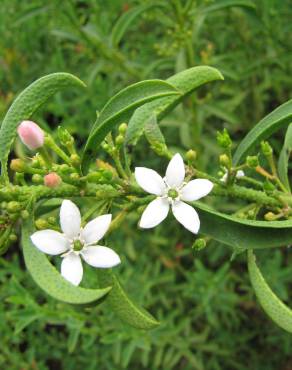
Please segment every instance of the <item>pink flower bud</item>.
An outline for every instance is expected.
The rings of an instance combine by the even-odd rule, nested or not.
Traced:
[[[17,130],[19,136],[21,140],[29,149],[34,150],[39,148],[43,146],[44,142],[44,133],[42,129],[35,123],[31,121],[22,121]]]
[[[59,175],[54,172],[50,173],[45,176],[44,177],[44,185],[48,187],[53,188],[58,187],[61,183],[62,181]]]

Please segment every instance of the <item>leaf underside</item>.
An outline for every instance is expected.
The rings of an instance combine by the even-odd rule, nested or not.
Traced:
[[[236,249],[249,249],[270,248],[290,245],[292,242],[292,234],[291,230],[292,226],[292,220],[276,221],[261,221],[245,220],[221,213],[214,210],[200,202],[193,202],[194,206],[198,211],[201,223],[200,233],[210,236],[216,240],[219,241]]]
[[[129,298],[120,284],[116,276],[109,270],[99,270],[98,272],[99,282],[101,287],[108,286],[108,285],[112,286],[112,291],[108,294],[106,302],[120,319],[124,322],[134,327],[141,329],[149,330],[157,327],[159,323],[152,315],[142,308],[139,307]]]
[[[256,295],[263,309],[270,318],[279,326],[290,333],[292,333],[292,310],[279,299],[271,289],[266,282],[261,272],[256,263],[256,258],[252,250],[248,250],[248,267],[250,279]]]

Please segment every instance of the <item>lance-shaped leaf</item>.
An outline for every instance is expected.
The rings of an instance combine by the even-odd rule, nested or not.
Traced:
[[[145,4],[138,6],[135,7],[125,12],[117,21],[113,27],[110,38],[111,44],[116,47],[118,46],[125,33],[137,17],[138,18],[142,13],[146,14],[144,13],[149,9],[153,7],[159,6],[159,4],[158,4],[152,3],[154,4]]]
[[[98,300],[105,296],[111,289],[111,287],[104,285],[104,289],[90,289],[78,287],[75,286],[63,278],[60,273],[50,262],[44,253],[40,252],[31,242],[30,237],[34,231],[32,219],[24,224],[22,232],[22,241],[23,253],[26,266],[33,279],[41,289],[54,298],[67,303],[74,304],[87,304]]]
[[[292,243],[292,220],[276,221],[261,221],[245,220],[218,212],[211,209],[207,206],[199,202],[193,202],[194,206],[198,211],[201,223],[200,229],[200,233],[210,236],[215,239],[238,250],[264,248],[270,248],[288,245]]]
[[[276,131],[292,122],[292,99],[277,108],[272,112],[260,121],[245,137],[241,142],[236,151],[234,155],[234,165],[238,165],[242,160],[260,141],[265,139],[271,136]]]
[[[154,152],[155,152],[159,155],[161,155],[161,153],[167,153],[168,151],[166,143],[163,135],[158,125],[156,116],[155,115],[145,123],[145,136],[150,145]]]
[[[85,171],[88,167],[90,160],[95,157],[100,144],[106,136],[116,125],[128,120],[135,109],[150,101],[168,96],[179,96],[180,94],[176,88],[169,83],[159,80],[147,80],[132,85],[124,89],[117,94],[105,105],[92,129],[84,150],[82,161],[83,168]]]
[[[204,84],[212,81],[224,79],[221,73],[217,69],[206,66],[197,66],[199,67],[194,67],[181,72],[167,79],[166,81],[175,87],[181,94],[176,96],[171,96],[151,102],[136,110],[134,114],[130,119],[125,140],[125,146],[135,145],[143,133],[147,121],[150,120],[154,114],[159,122],[167,113],[173,109],[185,98],[192,93],[195,89]]]
[[[152,329],[158,326],[159,322],[149,313],[142,308],[138,307],[128,296],[120,284],[117,278],[111,270],[98,270],[98,276],[99,282],[101,287],[112,286],[112,291],[108,294],[106,302],[119,318],[124,322],[134,327],[147,330]]]
[[[221,1],[217,1],[209,6],[205,7],[200,11],[204,13],[209,13],[228,8],[233,7],[241,7],[251,9],[255,9],[256,7],[255,3],[253,1],[245,0],[219,0]]]
[[[290,156],[290,154],[292,150],[292,124],[290,124],[287,130],[285,137],[284,144],[281,151],[279,158],[278,165],[278,172],[280,179],[289,191],[290,187],[288,175],[288,164]]]
[[[12,143],[16,135],[16,130],[21,121],[28,119],[54,94],[63,89],[69,87],[85,87],[84,83],[76,77],[67,73],[52,73],[37,80],[30,85],[18,96],[9,109],[2,123],[0,131],[0,157],[2,170],[1,173],[5,176],[7,176],[7,161]]]
[[[252,250],[248,250],[248,267],[250,279],[256,295],[263,309],[270,318],[279,326],[290,333],[292,333],[292,310],[279,299],[271,289],[265,280],[261,272],[256,263],[256,259],[254,254]]]

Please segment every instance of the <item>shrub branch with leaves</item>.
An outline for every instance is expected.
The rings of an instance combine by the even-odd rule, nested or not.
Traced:
[[[123,257],[110,248],[97,244],[107,231],[112,232],[125,223],[130,212],[136,214],[140,228],[153,228],[166,218],[171,207],[173,215],[189,232],[203,235],[194,241],[194,248],[198,250],[205,247],[210,237],[232,247],[235,254],[246,253],[251,282],[262,306],[268,315],[283,329],[292,332],[292,312],[270,289],[257,266],[253,250],[286,246],[292,243],[292,198],[287,173],[290,145],[291,130],[287,130],[287,137],[277,166],[272,148],[266,140],[276,131],[292,122],[292,101],[283,104],[257,124],[242,141],[233,155],[231,138],[226,130],[218,133],[217,141],[222,150],[219,160],[219,171],[217,177],[204,172],[197,166],[195,149],[191,149],[185,153],[173,153],[169,148],[157,123],[196,89],[209,82],[224,79],[219,71],[207,66],[189,68],[165,80],[147,80],[133,84],[113,96],[98,115],[83,150],[77,149],[74,139],[66,129],[58,127],[58,141],[29,119],[47,99],[63,88],[78,87],[84,88],[84,84],[76,77],[65,73],[55,73],[39,79],[22,92],[12,105],[2,124],[0,134],[1,184],[0,190],[1,210],[0,220],[1,254],[5,253],[21,231],[24,258],[27,268],[35,281],[44,291],[59,300],[73,304],[89,304],[103,298],[123,321],[137,328],[152,329],[160,323],[143,309],[139,308],[127,295],[118,280],[118,269],[110,269],[123,261]],[[135,156],[133,148],[144,134],[156,156],[170,159],[164,179],[153,169],[135,166]],[[197,200],[207,195],[244,200],[246,204],[231,215],[216,210]],[[11,174],[8,169],[9,154],[17,133],[26,147],[36,153],[28,158],[15,158],[10,161]],[[86,262],[97,269],[97,288],[91,289],[80,287],[83,271],[81,257]],[[61,273],[54,267],[45,254],[62,256]],[[49,213],[60,209],[60,224]],[[102,151],[111,159],[111,163],[100,159]],[[83,211],[82,218],[75,201]],[[254,154],[260,143],[259,154]]]

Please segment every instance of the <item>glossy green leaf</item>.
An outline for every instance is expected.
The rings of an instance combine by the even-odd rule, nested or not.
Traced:
[[[221,1],[217,1],[213,4],[204,8],[203,8],[202,12],[205,13],[209,13],[220,10],[225,9],[231,7],[242,7],[254,9],[257,7],[253,1],[245,0],[219,0]]]
[[[135,111],[129,122],[128,128],[125,140],[125,145],[129,146],[131,145],[135,145],[143,133],[146,122],[154,115],[157,117],[157,121],[160,121],[167,113],[173,109],[185,98],[192,93],[195,89],[204,84],[212,81],[224,79],[221,73],[217,69],[206,66],[197,66],[199,67],[194,67],[181,72],[165,80],[176,88],[181,94],[177,96],[169,96],[144,105]]]
[[[0,157],[2,169],[2,174],[7,175],[7,161],[11,146],[16,135],[16,130],[19,124],[22,120],[29,119],[37,110],[42,105],[53,95],[64,88],[71,87],[85,87],[84,83],[76,77],[67,73],[52,73],[37,80],[27,87],[16,99],[11,106],[3,120],[0,132]]]
[[[268,115],[261,120],[245,137],[241,142],[236,151],[234,155],[234,165],[238,165],[249,152],[261,141],[271,136],[276,131],[292,122],[292,100],[288,101],[277,108]]]
[[[207,235],[217,240],[238,250],[245,249],[270,248],[288,245],[292,243],[292,220],[276,221],[257,221],[240,219],[233,216],[224,214],[213,210],[207,206],[199,202],[194,202],[194,208],[198,211],[201,223],[200,229],[200,233]]]
[[[265,280],[261,272],[256,263],[256,258],[252,250],[248,250],[248,267],[250,279],[256,295],[263,309],[270,318],[279,326],[290,333],[292,333],[292,310],[279,299],[271,289]]]
[[[111,37],[111,44],[116,47],[118,46],[121,40],[128,29],[136,18],[149,9],[155,6],[157,6],[157,4],[147,4],[143,5],[137,6],[125,12],[118,20],[115,24],[112,30]]]
[[[119,318],[124,322],[136,328],[148,330],[157,327],[159,323],[153,316],[143,309],[138,307],[127,295],[120,284],[117,278],[111,270],[98,270],[98,276],[99,282],[101,287],[112,286],[112,291],[108,294],[106,302]]]
[[[289,191],[290,187],[288,175],[288,164],[290,156],[290,154],[292,150],[292,124],[290,124],[287,130],[285,137],[284,144],[281,151],[279,158],[278,165],[278,172],[280,179]]]
[[[164,97],[174,96],[178,97],[179,93],[174,86],[164,81],[158,80],[147,80],[132,85],[124,89],[117,94],[106,104],[92,129],[84,150],[82,162],[85,170],[88,166],[91,158],[95,156],[98,150],[100,144],[106,136],[116,125],[128,120],[132,113],[139,107],[150,101]]]
[[[34,232],[33,223],[32,221],[27,221],[23,227],[22,234],[22,241],[23,253],[26,266],[33,279],[41,289],[54,298],[67,303],[76,304],[87,304],[98,300],[105,296],[111,289],[111,286],[104,285],[104,289],[88,289],[74,286],[63,278],[60,273],[50,262],[45,254],[39,251],[30,241],[30,235]]]

